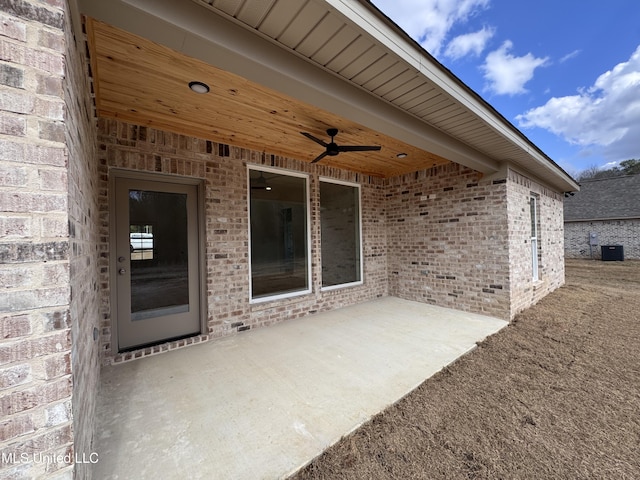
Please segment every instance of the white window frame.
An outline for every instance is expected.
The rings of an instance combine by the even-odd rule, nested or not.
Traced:
[[[248,245],[249,274],[248,278],[249,284],[249,304],[255,304],[262,303],[306,295],[312,293],[312,264],[311,253],[310,196],[309,185],[310,187],[309,175],[280,168],[257,165],[247,165],[247,183],[246,181],[247,195],[248,229],[249,240]],[[250,175],[251,171],[255,171],[267,173],[275,173],[305,179],[306,207],[305,224],[306,222],[307,256],[307,288],[299,291],[271,295],[257,298],[253,298],[252,285],[252,263],[251,252],[252,248],[251,215],[251,194]]]
[[[330,183],[357,188],[358,196],[358,225],[359,247],[359,274],[360,280],[357,281],[323,287],[321,287],[321,291],[328,291],[355,286],[362,285],[364,282],[364,271],[363,248],[362,223],[362,192],[361,185],[358,183],[338,180],[328,177],[322,177],[318,178],[320,182]],[[318,189],[319,202],[320,208],[322,204],[322,199],[320,195],[320,189]],[[320,249],[321,255],[324,253],[322,247],[322,237],[320,240]],[[322,262],[320,262],[320,269],[322,272]],[[321,215],[318,216],[321,222]],[[322,277],[321,279],[321,286],[322,284]]]
[[[532,278],[534,282],[539,280],[539,272],[538,249],[539,236],[538,225],[538,197],[531,193],[529,203],[530,201],[531,223],[532,230],[531,233],[531,249],[532,271]]]

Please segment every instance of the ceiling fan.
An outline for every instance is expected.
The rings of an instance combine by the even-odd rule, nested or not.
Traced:
[[[260,172],[260,176],[257,178],[251,178],[250,182],[251,184],[251,189],[260,190],[264,190],[271,191],[272,189],[271,185],[267,182],[267,180],[262,172]]]
[[[327,156],[335,156],[342,152],[365,151],[377,151],[381,150],[381,146],[353,146],[337,145],[334,140],[334,138],[338,133],[338,129],[334,128],[327,129],[327,135],[331,137],[331,141],[328,143],[306,132],[299,132],[303,135],[317,143],[323,146],[326,150],[313,160],[311,163],[315,163]]]

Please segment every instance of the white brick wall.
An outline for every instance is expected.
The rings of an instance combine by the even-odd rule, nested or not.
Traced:
[[[24,1],[1,2],[0,34],[0,156],[0,281],[3,287],[0,297],[0,404],[1,418],[0,451],[4,456],[15,454],[20,461],[0,467],[0,478],[87,478],[91,475],[86,465],[73,466],[73,454],[91,453],[94,408],[99,378],[99,348],[93,337],[93,328],[98,326],[97,206],[95,150],[95,128],[83,44],[76,45],[67,4],[64,0]],[[53,462],[36,461],[33,454],[48,455]]]
[[[0,465],[0,478],[72,478],[74,467],[64,460],[47,464],[33,461],[33,453],[63,455],[73,451],[71,351],[73,317],[70,313],[71,250],[68,229],[69,204],[67,158],[64,117],[65,103],[63,92],[65,45],[64,36],[65,2],[61,0],[37,1],[0,1],[0,151],[0,278],[2,286],[0,297],[0,452],[4,456],[26,454],[26,460]]]
[[[73,378],[73,397],[72,406],[74,441],[74,453],[80,458],[89,458],[93,452],[93,444],[95,409],[100,377],[100,358],[99,331],[100,319],[99,274],[99,250],[98,166],[96,160],[97,131],[83,37],[77,45],[73,36],[70,12],[66,11],[65,27],[66,44],[64,93],[65,105],[65,141],[67,152],[67,171],[63,177],[48,175],[45,179],[65,182],[68,194],[68,211],[70,287],[70,312],[72,339],[71,354],[71,367]],[[75,467],[75,479],[91,478],[91,464],[79,463]]]
[[[456,164],[452,164],[388,180],[387,199],[389,250],[390,295],[462,310],[509,318],[509,275],[507,238],[506,185],[504,180],[486,180],[478,173]]]
[[[559,195],[512,171],[506,179],[492,180],[454,164],[385,180],[102,118],[95,130],[82,48],[78,49],[71,34],[66,1],[0,0],[0,256],[0,393],[0,453],[91,454],[93,415],[99,380],[99,361],[124,361],[202,341],[391,294],[449,307],[509,318],[563,283],[562,200]],[[112,346],[109,271],[109,172],[113,167],[194,177],[205,181],[207,298],[208,310],[207,330],[202,336],[119,355]],[[275,302],[249,304],[248,286],[247,164],[274,166],[309,174],[311,203],[312,294]],[[319,176],[358,183],[362,186],[364,285],[321,292]],[[533,190],[541,197],[541,281],[532,285],[528,244],[528,197]],[[72,478],[74,467],[64,461],[52,464],[22,463],[0,469],[0,478]],[[90,478],[90,470],[81,465],[75,469],[76,478]],[[101,343],[92,340],[97,326]]]
[[[103,360],[120,362],[234,333],[368,300],[387,294],[385,188],[382,180],[320,165],[316,165],[148,128],[105,119],[99,119],[99,151],[102,224],[100,249],[101,253],[103,311],[102,336]],[[205,179],[206,253],[208,321],[208,332],[201,336],[119,355],[111,342],[111,306],[109,300],[109,237],[108,188],[109,170],[115,167],[143,171],[183,175]],[[254,304],[249,303],[248,229],[247,193],[247,164],[271,166],[310,174],[312,273],[313,294],[283,300]],[[364,285],[321,292],[320,264],[319,176],[362,184],[364,259]]]
[[[570,258],[588,258],[601,259],[601,245],[623,245],[624,259],[640,259],[640,219],[631,219],[629,220],[603,220],[583,222],[565,222],[565,257]],[[598,244],[591,249],[589,245],[589,236],[592,232],[598,235]]]
[[[509,319],[516,313],[563,283],[562,218],[561,196],[514,172],[504,179],[484,179],[478,173],[455,164],[384,180],[217,143],[106,119],[99,119],[99,149],[101,205],[101,286],[103,298],[102,331],[103,361],[123,361],[265,325],[390,294],[458,309],[488,314]],[[196,177],[205,180],[206,244],[208,332],[198,337],[118,355],[111,343],[111,308],[109,304],[109,237],[108,186],[109,170],[114,167]],[[274,166],[310,174],[313,294],[262,304],[249,304],[248,228],[246,164]],[[320,292],[320,239],[318,182],[320,175],[362,184],[362,196],[365,281],[362,286],[327,292]],[[532,283],[529,246],[530,228],[528,200],[531,192],[539,193],[542,220],[540,282]]]
[[[509,222],[509,229],[510,299],[511,318],[524,309],[534,304],[546,295],[564,284],[563,198],[562,194],[548,189],[527,177],[510,170],[508,174],[507,195]],[[532,193],[538,196],[539,233],[538,240],[541,251],[539,257],[539,280],[532,283],[531,225],[530,198]]]

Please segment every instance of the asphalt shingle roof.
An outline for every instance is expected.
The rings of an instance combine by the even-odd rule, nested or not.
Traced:
[[[573,196],[565,198],[564,207],[564,221],[590,220],[640,218],[640,174],[634,175],[582,181],[580,185],[580,191]]]

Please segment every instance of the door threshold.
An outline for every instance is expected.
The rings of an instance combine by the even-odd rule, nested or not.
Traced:
[[[192,334],[175,338],[170,340],[166,340],[152,344],[147,344],[122,350],[112,357],[109,362],[111,364],[119,364],[142,358],[167,352],[193,345],[207,342],[211,337],[207,334]]]

